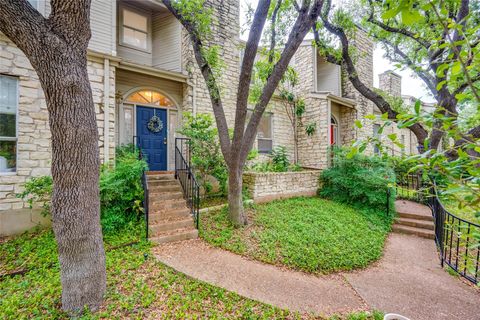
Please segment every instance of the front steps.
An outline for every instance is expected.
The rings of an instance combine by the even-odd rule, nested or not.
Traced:
[[[393,231],[398,233],[409,234],[429,239],[434,239],[435,237],[433,219],[430,209],[423,205],[405,200],[397,200],[395,204],[398,217],[395,218],[395,222],[392,228]]]
[[[198,238],[198,231],[194,226],[194,221],[184,199],[181,187],[178,181],[176,181],[172,172],[147,172],[147,180],[149,191],[149,239],[154,242],[159,243],[165,243]]]

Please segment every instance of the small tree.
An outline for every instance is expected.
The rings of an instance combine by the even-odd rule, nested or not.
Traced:
[[[53,191],[51,207],[53,229],[58,247],[62,293],[62,309],[73,314],[82,311],[85,306],[93,310],[98,309],[102,303],[106,285],[105,258],[100,220],[99,199],[99,164],[98,135],[94,105],[87,70],[87,49],[90,36],[90,0],[65,1],[59,0],[51,0],[51,15],[46,19],[25,0],[0,0],[0,30],[24,52],[38,75],[46,100],[52,137],[52,163]]]
[[[319,16],[323,0],[304,1],[299,6],[296,1],[268,0],[260,0],[253,16],[240,72],[237,93],[235,120],[233,131],[233,137],[230,139],[221,93],[218,77],[220,73],[221,60],[218,55],[218,46],[207,46],[211,35],[211,12],[207,7],[204,0],[163,0],[164,4],[186,29],[190,36],[196,60],[207,85],[217,126],[222,153],[228,168],[228,194],[229,216],[234,225],[246,225],[247,217],[244,211],[242,197],[242,176],[245,163],[249,153],[253,145],[260,120],[270,100],[288,67],[289,62],[305,37]],[[247,107],[250,94],[250,85],[254,63],[267,19],[270,19],[270,32],[267,32],[270,45],[267,54],[269,64],[262,89],[258,91],[258,98],[251,117],[247,124]],[[279,36],[287,32],[278,28],[287,26],[290,31],[285,43],[279,43]],[[289,19],[292,25],[277,23],[283,19]],[[280,54],[275,54],[280,44],[283,48]]]

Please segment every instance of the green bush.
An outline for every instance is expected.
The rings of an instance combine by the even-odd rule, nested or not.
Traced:
[[[282,146],[278,146],[274,148],[269,156],[270,159],[267,161],[259,162],[255,162],[247,167],[247,171],[248,170],[259,172],[276,172],[299,171],[303,170],[301,166],[297,164],[291,164],[288,158],[287,151],[286,147]],[[251,151],[252,156],[247,160],[251,161],[255,159],[258,155],[258,151]]]
[[[190,113],[186,112],[183,114],[184,120],[183,126],[178,132],[190,139],[191,161],[197,179],[207,194],[211,193],[212,187],[208,177],[212,176],[220,183],[220,192],[226,195],[226,185],[228,174],[226,164],[222,155],[218,138],[218,132],[214,124],[214,120],[210,114],[199,114],[193,115]]]
[[[340,202],[377,210],[385,211],[387,203],[387,190],[390,189],[390,213],[394,210],[395,191],[392,187],[395,181],[395,174],[386,161],[377,157],[369,157],[358,154],[352,157],[346,157],[346,150],[335,150],[334,155],[333,166],[323,171],[320,178],[321,186],[319,193],[321,196],[335,200]]]
[[[140,217],[143,212],[141,204],[143,199],[143,189],[141,179],[143,171],[148,167],[144,160],[138,160],[138,151],[133,151],[131,146],[117,148],[115,167],[103,166],[100,175],[100,185],[101,217],[103,229],[109,231],[117,229],[123,226],[128,222]]]
[[[109,232],[124,226],[129,222],[137,218],[143,213],[143,209],[141,205],[143,198],[143,190],[141,182],[142,171],[148,167],[144,160],[138,160],[138,154],[131,145],[117,148],[115,166],[113,167],[106,165],[102,166],[101,170],[99,187],[100,191],[101,219],[103,230]],[[44,176],[31,179],[25,183],[25,191],[16,195],[27,203],[32,207],[34,203],[40,203],[42,206],[42,214],[47,215],[50,213],[50,202],[53,186],[53,182],[51,176]]]
[[[16,196],[29,204],[30,209],[33,208],[33,203],[39,203],[42,207],[41,215],[46,216],[50,213],[50,200],[52,192],[53,185],[53,181],[51,176],[42,176],[40,177],[34,177],[27,181],[24,185],[24,191],[16,195]]]

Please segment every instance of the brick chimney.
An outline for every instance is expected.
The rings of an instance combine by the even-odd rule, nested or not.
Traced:
[[[401,76],[394,72],[390,70],[388,70],[383,73],[379,75],[379,89],[393,96],[400,97],[401,97]]]

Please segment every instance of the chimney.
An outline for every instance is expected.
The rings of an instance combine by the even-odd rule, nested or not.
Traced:
[[[383,73],[379,75],[379,89],[393,96],[397,97],[401,97],[401,76],[390,70],[388,70]]]

